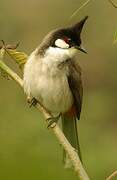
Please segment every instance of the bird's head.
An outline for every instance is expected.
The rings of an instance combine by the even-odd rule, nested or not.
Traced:
[[[67,28],[56,29],[56,30],[50,32],[44,39],[41,45],[40,44],[40,49],[44,50],[49,48],[50,47],[54,49],[54,50],[56,49],[60,51],[61,50],[63,52],[67,50],[68,51],[72,51],[77,52],[76,50],[82,51],[82,52],[86,53],[85,49],[82,46],[81,38],[81,34],[84,24],[86,21],[88,17],[87,15],[85,18],[84,18],[79,22],[74,25]]]

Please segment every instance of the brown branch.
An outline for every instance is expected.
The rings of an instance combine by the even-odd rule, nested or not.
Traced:
[[[106,180],[110,180],[114,177],[117,176],[117,171],[113,172],[109,177],[108,176]]]
[[[117,8],[117,6],[112,0],[108,0],[112,5],[114,8]]]

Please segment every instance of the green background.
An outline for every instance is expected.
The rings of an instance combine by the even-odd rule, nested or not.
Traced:
[[[84,92],[83,105],[81,119],[78,123],[81,148],[82,150],[84,164],[91,179],[96,180],[103,180],[117,168],[117,108],[117,45],[113,44],[114,34],[117,29],[117,10],[113,8],[111,4],[107,1],[97,0],[99,1],[91,1],[89,5],[80,11],[78,15],[71,20],[69,19],[72,14],[84,1],[79,0],[61,0],[57,1],[53,0],[19,0],[21,1],[13,0],[0,0],[0,39],[4,39],[7,43],[15,43],[20,41],[20,45],[19,49],[29,54],[39,44],[44,36],[52,29],[69,25],[74,23],[86,15],[90,15],[82,34],[83,43],[88,52],[87,55],[79,53],[77,58],[82,69],[83,76]],[[48,179],[55,180],[75,180],[77,179],[74,173],[70,170],[64,170],[62,162],[62,149],[52,133],[48,131],[41,115],[33,107],[30,110],[26,102],[26,98],[19,86],[13,81],[6,81],[4,78],[0,77],[0,180],[44,180]],[[17,66],[11,61],[10,66],[17,70]]]

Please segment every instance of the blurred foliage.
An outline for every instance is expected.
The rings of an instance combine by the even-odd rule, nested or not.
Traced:
[[[117,32],[115,32],[114,43],[117,43]]]
[[[19,51],[16,49],[6,49],[6,51],[7,55],[8,55],[18,64],[19,68],[23,69],[23,67],[27,60],[28,56],[26,53]]]
[[[79,54],[78,59],[79,63],[82,68],[84,91],[83,107],[82,112],[81,119],[78,123],[80,140],[84,163],[89,174],[93,180],[102,180],[117,169],[117,140],[116,142],[117,132],[116,110],[117,102],[116,98],[117,90],[117,45],[113,43],[113,35],[116,30],[117,24],[117,10],[112,7],[107,1],[93,1],[71,20],[68,20],[75,10],[83,4],[82,0],[63,1],[43,0],[18,1],[14,0],[9,1],[5,0],[1,0],[0,5],[0,38],[11,44],[16,42],[20,42],[19,49],[29,54],[41,41],[44,36],[52,29],[63,26],[67,26],[76,22],[85,15],[89,15],[89,18],[82,34],[83,43],[88,51],[88,55]],[[51,133],[46,128],[41,115],[33,108],[29,109],[29,108],[25,101],[25,97],[22,91],[15,82],[6,80],[0,77],[0,180],[26,180],[24,179],[35,180],[39,179],[43,180],[50,179],[75,180],[77,179],[72,171],[64,170],[62,163],[62,150]],[[17,66],[14,62],[7,58],[7,62],[12,68],[20,73]]]
[[[9,77],[7,73],[0,68],[0,76],[5,77],[3,78],[9,79]],[[2,62],[5,54],[5,49],[1,47],[0,50],[0,59]]]

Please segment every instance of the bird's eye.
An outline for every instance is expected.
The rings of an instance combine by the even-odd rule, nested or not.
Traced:
[[[72,41],[71,38],[65,37],[62,39],[68,44]]]

